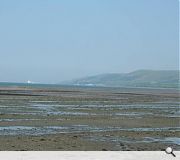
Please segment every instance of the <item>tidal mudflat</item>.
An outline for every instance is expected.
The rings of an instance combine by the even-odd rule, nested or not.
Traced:
[[[79,150],[105,150],[164,150],[167,146],[171,146],[176,150],[180,150],[180,99],[178,90],[172,89],[115,88],[68,87],[58,86],[58,87],[8,86],[0,88],[0,150]]]

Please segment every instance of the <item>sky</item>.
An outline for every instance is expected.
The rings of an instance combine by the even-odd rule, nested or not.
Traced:
[[[178,10],[179,4],[179,0],[85,0],[6,0],[0,0],[0,82],[25,82],[28,80],[41,83],[58,83],[62,81],[88,76],[106,73],[125,73],[140,69],[165,70],[177,70],[179,67],[179,14]]]

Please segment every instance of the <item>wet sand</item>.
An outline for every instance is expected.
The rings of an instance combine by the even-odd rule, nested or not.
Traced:
[[[167,146],[171,146],[176,150],[180,150],[180,112],[179,108],[180,102],[178,91],[173,89],[163,89],[107,88],[58,87],[54,88],[16,87],[0,87],[0,150],[67,150],[71,151],[90,150],[100,151],[101,150],[144,150],[148,151],[153,150],[164,150]]]

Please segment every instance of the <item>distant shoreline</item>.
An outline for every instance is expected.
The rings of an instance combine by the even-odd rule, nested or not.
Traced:
[[[175,90],[179,91],[180,90],[179,86],[178,88],[170,88],[166,87],[168,88],[163,87],[165,88],[159,87],[134,87],[116,86],[118,87],[112,86],[94,86],[78,85],[70,85],[58,84],[54,84],[38,83],[22,83],[18,82],[20,83],[12,82],[0,82],[0,87],[25,87],[32,88],[30,87],[41,88],[56,88],[54,87],[61,88],[75,88],[73,89],[78,88],[85,88],[89,89],[87,88],[94,89],[140,89],[145,90],[143,89],[152,90]]]

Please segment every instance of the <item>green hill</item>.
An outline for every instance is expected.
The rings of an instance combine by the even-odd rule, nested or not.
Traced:
[[[90,86],[99,86],[118,87],[148,87],[167,88],[178,88],[179,82],[179,71],[175,70],[160,70],[156,71],[152,70],[138,70],[133,72],[127,73],[117,73],[105,74],[87,77],[71,81],[66,83],[67,84],[73,85]]]

